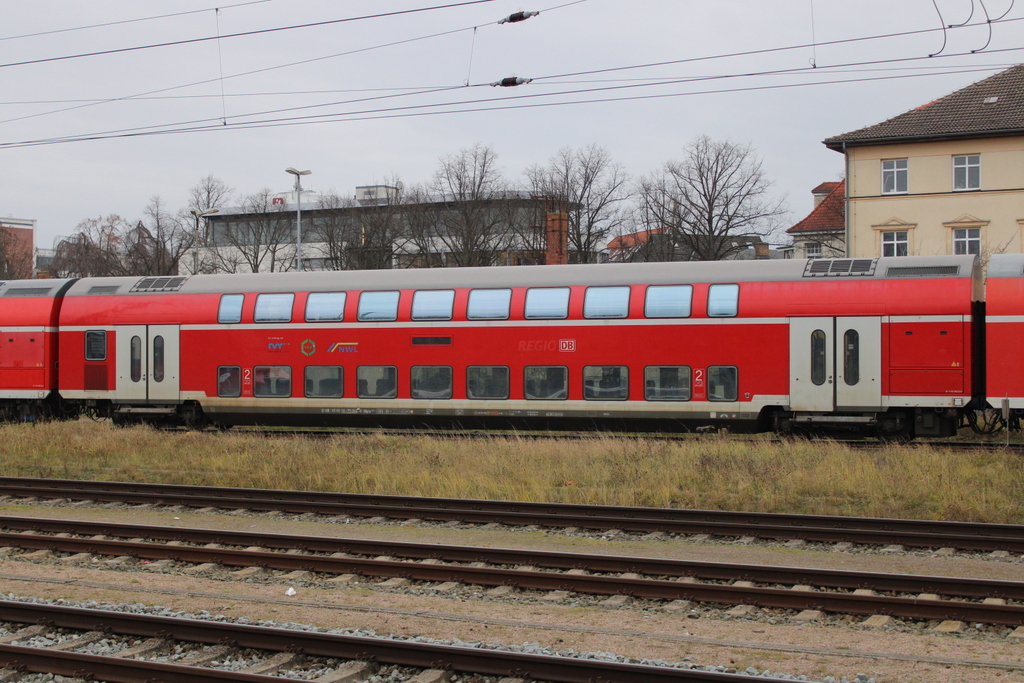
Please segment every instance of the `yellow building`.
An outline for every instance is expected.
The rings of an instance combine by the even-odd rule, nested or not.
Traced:
[[[860,257],[1024,252],[1024,65],[1018,65],[932,102],[878,124],[824,140],[826,147],[845,154],[847,182],[846,227],[848,256]]]

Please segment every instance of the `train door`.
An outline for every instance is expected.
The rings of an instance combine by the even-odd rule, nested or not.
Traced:
[[[829,412],[838,409],[878,409],[881,396],[881,319],[877,317],[809,317],[790,319],[790,408],[795,411]]]
[[[177,403],[179,399],[179,327],[175,325],[143,325],[139,326],[120,326],[116,327],[117,379],[115,401]]]

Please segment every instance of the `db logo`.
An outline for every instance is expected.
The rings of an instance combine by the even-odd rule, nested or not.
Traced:
[[[560,339],[559,342],[559,352],[574,352],[576,349],[576,339]]]

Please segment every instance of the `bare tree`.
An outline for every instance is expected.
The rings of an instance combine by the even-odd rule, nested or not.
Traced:
[[[715,141],[703,135],[686,146],[683,160],[666,162],[661,170],[643,179],[639,185],[641,221],[651,234],[664,235],[660,240],[669,258],[684,260],[720,260],[746,247],[755,238],[765,238],[779,227],[778,222],[786,212],[783,199],[769,197],[770,182],[765,175],[752,147],[738,145],[728,141]]]
[[[435,203],[444,202],[444,210],[434,210],[428,215],[434,219],[431,234],[432,241],[445,252],[451,266],[486,266],[496,264],[515,242],[515,227],[508,224],[508,218],[495,208],[496,200],[511,198],[513,194],[497,166],[497,155],[491,147],[478,144],[455,155],[443,157],[433,179],[428,197]]]
[[[125,233],[123,241],[123,262],[128,273],[135,275],[177,275],[181,259],[187,251],[197,244],[198,237],[191,226],[191,222],[182,213],[170,214],[159,196],[153,196],[144,211],[145,218],[132,229]]]
[[[202,178],[189,191],[187,208],[181,212],[183,221],[187,221],[192,235],[192,247],[189,258],[189,267],[193,273],[213,273],[224,268],[225,262],[232,261],[230,273],[236,270],[241,260],[237,255],[233,257],[226,255],[219,257],[208,233],[209,224],[207,216],[217,212],[232,200],[233,190],[225,183],[211,174]]]
[[[597,262],[602,248],[611,236],[617,234],[626,220],[625,203],[629,198],[628,176],[622,167],[612,160],[607,150],[595,144],[575,150],[568,147],[562,149],[543,166],[532,166],[525,171],[532,194],[544,197],[550,210],[568,214],[568,228],[569,257],[571,261],[583,263]]]
[[[129,224],[117,214],[111,214],[105,217],[84,220],[77,225],[73,235],[63,239],[57,244],[52,265],[53,275],[57,277],[120,276],[129,274],[124,261],[124,249],[125,235],[130,229]]]
[[[21,279],[27,279],[33,277],[33,246],[30,238],[22,239],[19,234],[8,228],[0,227],[0,279],[4,280]]]
[[[398,188],[402,187],[398,178],[394,177],[385,181],[385,186],[391,189],[376,200],[376,204],[364,206],[359,205],[350,197],[343,197],[334,192],[321,194],[316,206],[318,210],[311,219],[312,225],[311,236],[320,240],[327,264],[332,269],[386,269],[392,267],[396,242],[401,238],[403,226],[403,200]]]
[[[227,272],[246,270],[254,273],[290,270],[294,266],[295,246],[294,242],[296,216],[283,205],[273,203],[273,191],[268,187],[242,198],[241,213],[216,223],[217,231],[212,237],[218,269]]]
[[[188,209],[201,213],[223,206],[229,202],[234,190],[221,180],[210,174],[201,179],[198,183],[189,190],[188,201]]]

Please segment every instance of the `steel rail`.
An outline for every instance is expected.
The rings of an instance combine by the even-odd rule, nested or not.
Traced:
[[[28,624],[44,623],[56,627],[212,644],[230,643],[236,647],[295,652],[310,656],[367,661],[405,666],[568,683],[591,683],[596,680],[626,683],[669,683],[681,681],[720,683],[754,678],[743,674],[731,674],[531,654],[296,630],[89,609],[0,600],[0,620]],[[9,666],[26,655],[24,647],[0,645],[0,664]],[[283,679],[249,674],[249,678],[219,679],[259,682]],[[147,678],[110,678],[128,683],[153,679]],[[160,679],[185,682],[199,679],[186,677]],[[181,667],[193,672],[206,670]]]
[[[690,600],[706,603],[802,610],[811,609],[849,614],[886,614],[900,618],[957,620],[1006,625],[1024,625],[1024,606],[948,600],[809,591],[765,587],[682,582],[674,580],[583,575],[503,568],[432,564],[321,555],[213,548],[40,535],[24,533],[0,533],[0,544],[29,549],[132,557],[151,560],[170,559],[177,561],[247,567],[255,566],[285,571],[306,571],[442,582],[455,581],[470,585],[503,586],[545,591],[560,590],[593,595],[618,595],[665,600]],[[954,588],[957,582],[973,588],[975,598],[984,595],[984,586],[998,595],[1021,595],[1022,585],[1011,582],[879,574],[874,576],[886,590],[928,592],[925,588],[943,586],[942,590],[964,592]],[[868,575],[833,571],[784,568],[778,571],[739,564],[730,578],[728,566],[704,562],[704,571],[718,570],[720,578],[735,580],[761,572],[760,580],[787,575],[812,584],[844,581],[847,587],[875,587]],[[685,575],[687,562],[657,560],[658,566]],[[486,558],[486,549],[460,548],[464,552],[475,553]],[[643,560],[633,557],[633,563],[643,570]],[[188,539],[188,529],[178,529],[182,538]],[[524,562],[528,556],[512,554]],[[563,560],[572,560],[572,554],[564,554]],[[444,548],[434,545],[435,553]]]
[[[768,538],[776,540],[802,540],[831,543],[844,542],[872,545],[899,545],[922,548],[950,547],[962,550],[1024,552],[1024,525],[875,518],[628,507],[368,495],[321,492],[253,489],[0,477],[0,495],[143,504],[173,505],[297,513],[453,521],[485,524],[494,522],[520,526],[534,525],[555,528],[575,527],[596,530],[618,529],[625,531]]]
[[[124,546],[111,544],[107,553],[102,551],[104,544],[97,538],[59,538],[51,536],[28,536],[24,532],[78,534],[84,536],[97,535],[202,544],[219,544],[310,553],[349,553],[371,557],[388,556],[410,560],[436,560],[446,562],[483,562],[493,565],[522,565],[555,570],[581,569],[601,573],[635,573],[648,576],[689,577],[712,581],[740,580],[854,590],[864,588],[882,591],[913,593],[933,593],[947,596],[981,598],[996,597],[1024,602],[1024,583],[1000,580],[770,566],[624,556],[432,544],[195,528],[122,524],[55,519],[0,516],[0,528],[18,533],[0,533],[0,545],[104,554],[115,552]]]

